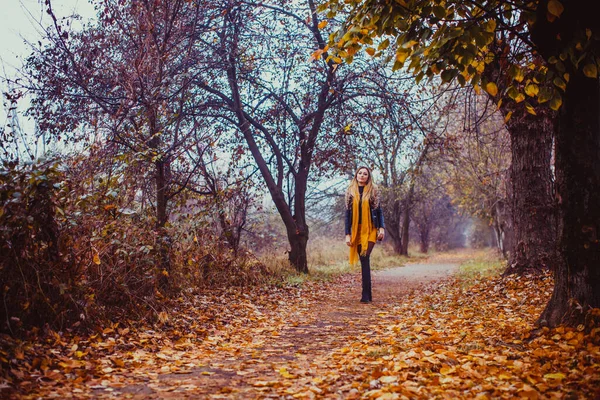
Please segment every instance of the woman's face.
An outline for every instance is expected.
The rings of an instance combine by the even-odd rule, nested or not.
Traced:
[[[363,168],[361,169],[359,169],[356,176],[357,182],[361,185],[366,185],[369,179],[369,173],[367,169]]]

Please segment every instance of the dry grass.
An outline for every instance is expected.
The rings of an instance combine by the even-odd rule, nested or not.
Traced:
[[[499,275],[505,270],[506,262],[495,249],[459,249],[442,252],[433,251],[427,254],[420,253],[417,246],[410,246],[409,251],[409,257],[395,255],[389,243],[377,244],[371,256],[371,265],[373,270],[381,270],[416,262],[441,263],[457,263],[461,265],[457,276],[466,286],[480,278]],[[327,281],[346,273],[357,273],[361,270],[359,264],[351,266],[348,261],[349,251],[342,239],[316,238],[309,243],[308,252],[309,275],[297,273],[289,263],[285,252],[270,253],[259,258],[273,274],[284,283],[296,286],[300,285],[307,280]]]
[[[286,284],[299,285],[306,280],[329,280],[346,273],[356,273],[360,271],[360,264],[352,266],[349,263],[349,250],[342,238],[336,239],[319,237],[310,240],[307,252],[309,269],[309,275],[299,274],[289,265],[286,253],[282,252],[263,255],[260,259],[274,275],[282,277]],[[372,269],[377,270],[401,266],[409,262],[425,259],[429,256],[420,253],[417,246],[409,248],[410,257],[399,256],[394,253],[390,245],[385,244],[377,244],[371,255],[371,263]]]

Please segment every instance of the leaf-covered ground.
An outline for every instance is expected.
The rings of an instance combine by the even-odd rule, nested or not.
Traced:
[[[559,399],[596,398],[600,397],[600,328],[587,333],[576,329],[535,330],[533,324],[551,294],[551,278],[490,278],[468,283],[458,278],[438,278],[455,269],[453,264],[428,264],[375,274],[373,304],[359,304],[360,279],[357,274],[343,276],[331,282],[307,282],[300,287],[274,287],[251,289],[234,289],[180,298],[173,312],[161,315],[162,323],[152,327],[129,324],[125,321],[86,337],[78,337],[67,332],[55,333],[27,342],[13,342],[4,336],[1,353],[4,381],[0,382],[0,396],[10,398],[369,398],[375,399],[414,398],[555,398]]]

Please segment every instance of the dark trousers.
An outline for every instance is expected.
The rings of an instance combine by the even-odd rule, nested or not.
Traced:
[[[364,257],[360,257],[362,277],[362,292],[361,301],[372,301],[371,273],[370,268],[370,259],[369,255]]]
[[[370,255],[375,243],[369,241],[367,250],[366,255],[360,256],[362,279],[362,291],[361,302],[372,302],[372,287],[371,282],[370,259]],[[361,252],[361,246],[358,246],[359,255]]]

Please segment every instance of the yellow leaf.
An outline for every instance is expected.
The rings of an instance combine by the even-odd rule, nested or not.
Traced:
[[[378,50],[382,50],[387,48],[388,47],[390,43],[389,39],[385,39],[384,41],[379,44],[378,49]]]
[[[510,119],[512,115],[512,111],[511,111],[507,113],[504,118],[504,123],[507,123]]]
[[[562,4],[557,0],[550,0],[547,7],[550,14],[556,17],[560,17],[560,16],[564,10],[564,8]]]
[[[532,97],[536,96],[539,92],[539,86],[535,84],[528,84],[525,88],[525,92],[528,96]]]
[[[445,366],[440,369],[440,373],[444,375],[448,375],[454,373],[455,371],[455,367],[454,367]]]
[[[295,376],[289,373],[285,367],[283,367],[279,369],[279,374],[283,377],[287,379],[291,379],[296,377]]]
[[[396,54],[396,61],[402,64],[406,61],[410,52],[410,51],[405,49],[399,48]]]
[[[320,60],[321,57],[323,53],[323,51],[322,49],[318,49],[311,55],[311,59],[314,60]]]
[[[534,108],[529,104],[526,104],[526,110],[529,114],[536,115],[537,115]]]
[[[514,98],[516,99],[514,99],[516,103],[519,103],[525,100],[525,96],[521,93],[520,93]]]
[[[321,29],[325,28],[328,24],[328,21],[322,21],[318,24],[318,28]]]
[[[555,77],[553,81],[554,85],[558,87],[564,91],[566,91],[566,84],[564,80],[558,77]]]
[[[370,54],[368,55],[373,56],[375,53],[375,49],[371,47],[368,47],[366,50],[367,54]]]
[[[494,19],[489,19],[484,25],[484,27],[485,31],[490,32],[494,32],[496,28],[496,20]]]
[[[552,109],[556,111],[559,109],[562,104],[562,100],[561,96],[557,93],[555,93],[555,96],[550,100],[550,104],[549,104],[551,108]]]
[[[562,373],[551,373],[549,374],[545,374],[544,377],[546,379],[552,379],[561,380],[566,378],[566,376]]]
[[[100,260],[99,254],[96,252],[95,251],[93,257],[93,261],[96,265],[100,265],[101,261]]]
[[[491,96],[496,96],[498,92],[498,90],[497,86],[494,82],[490,82],[486,84],[485,89]]]
[[[407,42],[406,42],[402,44],[402,48],[408,49],[414,47],[419,42],[412,40]]]
[[[596,78],[598,77],[598,73],[597,68],[595,64],[588,64],[583,67],[583,71],[586,77],[592,78]]]

